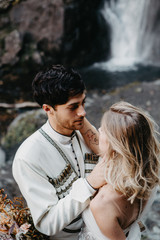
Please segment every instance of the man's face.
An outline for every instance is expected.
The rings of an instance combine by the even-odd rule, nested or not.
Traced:
[[[67,103],[62,105],[57,105],[55,110],[53,110],[53,114],[50,115],[49,120],[52,127],[58,132],[64,135],[69,136],[72,134],[73,130],[78,130],[82,128],[83,126],[84,116],[85,118],[86,113],[84,109],[85,99],[85,94],[83,93],[84,94],[79,94],[70,99],[69,99]]]

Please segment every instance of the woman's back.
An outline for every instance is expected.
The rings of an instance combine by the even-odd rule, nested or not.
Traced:
[[[129,239],[140,240],[140,229],[137,220],[140,221],[143,214],[143,211],[146,206],[147,201],[143,201],[142,207],[139,200],[137,200],[132,204],[123,196],[119,193],[115,192],[110,185],[106,185],[100,189],[98,193],[92,201],[91,200],[90,208],[87,208],[83,213],[83,218],[85,225],[84,229],[83,229],[79,238],[81,240],[85,239],[94,240],[125,239]],[[115,219],[118,217],[118,222],[120,226],[123,230],[123,234],[121,237],[119,234],[117,239],[115,236],[108,235],[102,230],[105,229],[110,228],[110,232],[118,230],[114,220],[111,225],[112,217]],[[153,201],[154,197],[153,196],[148,207],[147,206],[147,211]],[[155,195],[155,190],[154,193]]]
[[[134,199],[136,200],[131,204],[131,202],[127,200],[127,198],[113,189],[111,185],[107,184],[100,189],[98,193],[95,197],[91,202],[90,206],[93,216],[96,215],[96,220],[99,214],[101,219],[103,214],[104,216],[104,226],[107,221],[109,219],[107,218],[112,216],[117,218],[120,226],[124,231],[127,228],[136,220],[143,209],[147,201],[143,201],[143,202],[138,199]]]

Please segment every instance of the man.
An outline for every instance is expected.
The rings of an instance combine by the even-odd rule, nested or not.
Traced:
[[[81,229],[82,221],[80,214],[89,204],[90,198],[95,194],[96,190],[104,184],[103,170],[105,165],[102,162],[98,163],[92,172],[91,171],[95,163],[90,156],[91,151],[86,145],[79,131],[83,126],[84,118],[86,114],[84,109],[85,99],[85,86],[79,74],[72,69],[65,69],[63,66],[57,65],[48,70],[37,74],[33,81],[33,96],[46,113],[48,117],[48,121],[38,130],[22,143],[16,154],[13,164],[13,176],[17,182],[31,212],[35,226],[39,231],[56,239],[68,239],[73,240],[77,239],[78,233]],[[89,156],[90,160],[85,159],[85,156]],[[87,176],[90,171],[91,173]]]

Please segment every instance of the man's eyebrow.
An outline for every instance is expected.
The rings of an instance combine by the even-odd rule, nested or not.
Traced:
[[[77,105],[78,107],[79,103],[80,102],[74,102],[69,104],[65,107],[70,108]]]
[[[68,107],[71,106],[80,104],[78,103],[80,102],[75,102],[70,104],[69,103]]]
[[[77,105],[81,102],[79,101],[77,102],[76,102],[68,104],[67,108],[68,107],[73,106],[76,105]],[[86,96],[82,101],[82,103],[85,102],[86,98]]]

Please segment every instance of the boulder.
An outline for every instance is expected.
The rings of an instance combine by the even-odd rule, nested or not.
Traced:
[[[5,150],[6,154],[6,161],[12,161],[12,160],[17,149],[22,142],[35,131],[43,125],[46,121],[46,116],[43,110],[42,109],[38,109],[38,110],[27,111],[27,112],[19,114],[8,127],[6,135],[2,138],[1,143],[3,149]]]

